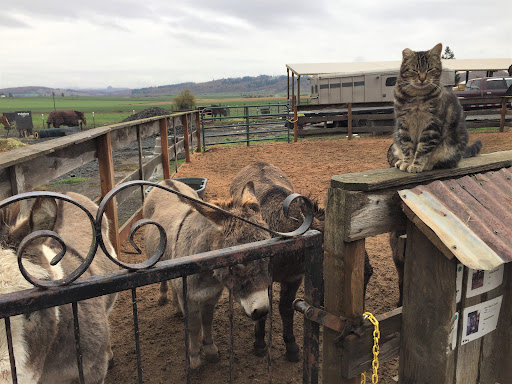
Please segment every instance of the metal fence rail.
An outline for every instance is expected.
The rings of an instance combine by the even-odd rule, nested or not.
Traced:
[[[203,150],[212,145],[239,143],[246,143],[248,147],[251,142],[274,140],[286,140],[290,143],[290,131],[294,126],[289,122],[292,116],[289,104],[278,104],[251,105],[241,106],[223,106],[201,107],[201,125]],[[225,138],[222,141],[218,138]]]

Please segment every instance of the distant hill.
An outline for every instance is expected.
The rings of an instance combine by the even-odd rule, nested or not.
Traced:
[[[27,86],[23,87],[16,87],[0,89],[0,95],[19,97],[48,96],[52,96],[52,92],[57,97],[64,95],[65,96],[86,96],[109,95],[131,95],[132,90],[128,88],[114,88],[110,87],[103,89],[69,89],[53,88],[38,86]]]
[[[217,94],[222,93],[229,94],[250,95],[260,95],[273,96],[279,93],[283,94],[287,92],[287,76],[283,75],[279,76],[260,75],[255,77],[248,76],[236,78],[228,78],[199,83],[189,82],[136,89],[122,88],[114,88],[110,87],[102,89],[70,89],[52,88],[37,86],[17,87],[0,89],[0,95],[19,97],[22,96],[52,96],[52,91],[57,96],[92,96],[112,95],[116,96],[125,95],[166,96],[173,96],[186,89],[193,93],[198,95],[207,94]],[[301,94],[306,94],[309,89],[309,81],[303,81],[301,85]]]
[[[187,89],[191,92],[198,95],[207,94],[223,93],[232,94],[234,93],[243,95],[262,94],[272,96],[279,93],[283,93],[287,92],[287,76],[283,75],[279,76],[260,75],[256,77],[247,76],[236,78],[229,78],[200,83],[189,82],[185,83],[136,89],[132,90],[132,95],[176,95],[182,90]],[[301,92],[309,90],[309,83],[304,81],[301,85]]]

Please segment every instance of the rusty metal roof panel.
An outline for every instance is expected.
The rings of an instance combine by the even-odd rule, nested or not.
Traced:
[[[473,269],[488,270],[493,269],[502,264],[512,261],[512,173],[511,168],[505,168],[498,170],[459,178],[433,182],[427,185],[421,185],[414,188],[399,191],[402,200],[421,221],[429,227],[463,264]]]

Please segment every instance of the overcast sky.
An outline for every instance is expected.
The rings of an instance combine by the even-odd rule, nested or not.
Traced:
[[[306,0],[184,0],[180,1],[166,0],[0,0],[0,88],[33,85],[53,87],[127,87],[134,88],[188,82],[200,82],[229,77],[286,74],[286,63],[346,62],[400,60],[402,49],[426,50],[441,42],[451,48],[457,58],[512,58],[512,24],[510,0],[481,1],[429,0],[348,1]]]

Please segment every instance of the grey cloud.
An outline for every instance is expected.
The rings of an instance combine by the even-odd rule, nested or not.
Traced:
[[[94,16],[106,16],[119,19],[128,18],[143,18],[150,19],[156,16],[148,3],[132,0],[123,1],[119,0],[89,0],[81,2],[72,2],[68,0],[48,0],[35,2],[32,0],[17,0],[6,4],[1,7],[4,14],[20,14],[38,18],[57,21],[68,20],[85,19],[94,22]]]
[[[6,14],[1,14],[0,12],[0,29],[5,28],[28,28],[31,26],[16,17],[12,17]]]

